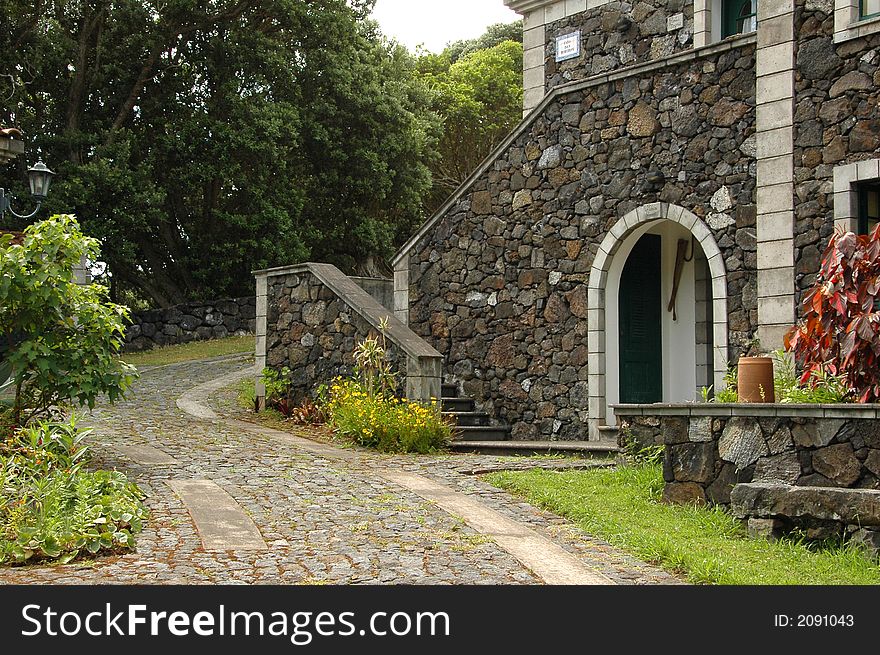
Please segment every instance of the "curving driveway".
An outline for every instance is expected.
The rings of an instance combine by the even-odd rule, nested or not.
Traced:
[[[68,565],[0,569],[0,583],[73,583],[170,584],[256,583],[323,584],[521,584],[562,583],[631,584],[678,583],[674,577],[630,557],[555,517],[517,500],[470,475],[471,470],[511,465],[509,458],[466,455],[442,456],[386,456],[354,449],[339,449],[285,433],[241,423],[230,416],[233,380],[249,375],[252,365],[244,357],[173,365],[145,370],[127,401],[96,409],[88,421],[96,429],[92,439],[97,466],[122,469],[146,491],[152,516],[138,540],[137,553]]]

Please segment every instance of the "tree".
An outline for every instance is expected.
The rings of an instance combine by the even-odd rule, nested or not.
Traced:
[[[15,425],[24,425],[32,418],[49,413],[53,407],[68,403],[93,407],[98,396],[107,395],[112,402],[122,395],[134,379],[135,369],[116,357],[122,344],[127,310],[123,307],[107,302],[106,289],[98,284],[78,285],[74,277],[74,270],[84,256],[95,260],[98,256],[97,240],[83,236],[73,216],[55,216],[27,227],[21,244],[13,244],[11,234],[0,235],[0,341],[3,345],[0,358],[11,370],[11,385],[15,391],[13,414]]]
[[[477,51],[489,49],[507,41],[523,44],[523,21],[519,20],[511,23],[501,23],[490,25],[482,35],[474,39],[456,41],[448,45],[443,51],[449,55],[450,63],[454,63],[460,59]]]
[[[786,335],[785,348],[792,351],[803,372],[800,384],[813,384],[827,374],[844,377],[847,385],[859,402],[880,402],[880,276],[880,225],[870,236],[838,231],[833,235],[824,253],[822,264],[812,287],[806,292],[803,302],[803,319]]]
[[[445,120],[439,145],[439,159],[432,165],[433,187],[427,205],[429,211],[435,210],[479,165],[521,120],[523,95],[522,78],[523,49],[520,42],[507,40],[485,49],[475,50],[456,59],[456,51],[448,49],[439,55],[425,55],[419,61],[419,67],[424,81],[434,94],[434,110]]]
[[[8,101],[0,111],[0,124],[20,126],[59,175],[46,209],[75,212],[87,234],[101,239],[114,299],[128,292],[161,306],[196,298],[252,294],[252,269],[294,263],[310,258],[328,258],[350,270],[364,270],[394,249],[393,239],[421,220],[421,199],[431,183],[427,163],[432,156],[437,121],[426,107],[427,95],[412,79],[410,59],[383,41],[375,25],[366,20],[374,0],[101,0],[0,0],[7,21],[0,37],[0,51],[11,54],[0,62],[0,96]],[[23,157],[12,179],[23,178]]]

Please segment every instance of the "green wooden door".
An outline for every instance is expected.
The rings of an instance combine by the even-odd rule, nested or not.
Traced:
[[[619,359],[620,403],[646,403],[661,402],[663,394],[662,385],[661,283],[661,271],[660,236],[648,234],[641,237],[628,257],[621,277],[619,293]]]

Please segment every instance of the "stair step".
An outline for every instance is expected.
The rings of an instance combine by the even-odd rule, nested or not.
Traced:
[[[454,420],[456,425],[461,426],[486,426],[490,425],[490,418],[488,414],[484,412],[469,412],[451,411],[449,412],[442,412],[442,415],[450,418]]]
[[[455,398],[459,396],[458,391],[457,385],[453,383],[441,383],[441,393],[442,397],[447,398]]]
[[[518,455],[525,456],[536,455],[559,454],[587,458],[608,458],[617,455],[620,451],[616,444],[607,440],[595,441],[531,441],[517,440],[495,441],[458,440],[452,442],[451,449],[456,452],[476,453],[490,455]]]
[[[474,400],[469,398],[447,397],[441,397],[441,409],[445,412],[474,412],[475,406]]]
[[[506,426],[490,426],[459,426],[454,430],[455,438],[453,443],[468,441],[466,442],[495,442],[509,439],[510,435],[510,428]]]

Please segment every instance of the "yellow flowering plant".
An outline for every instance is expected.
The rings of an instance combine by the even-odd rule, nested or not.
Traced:
[[[339,378],[330,385],[322,408],[330,423],[338,433],[360,445],[375,448],[383,452],[408,452],[429,453],[445,448],[451,438],[451,426],[442,417],[438,403],[423,404],[383,393],[370,393],[359,380],[348,378]]]

